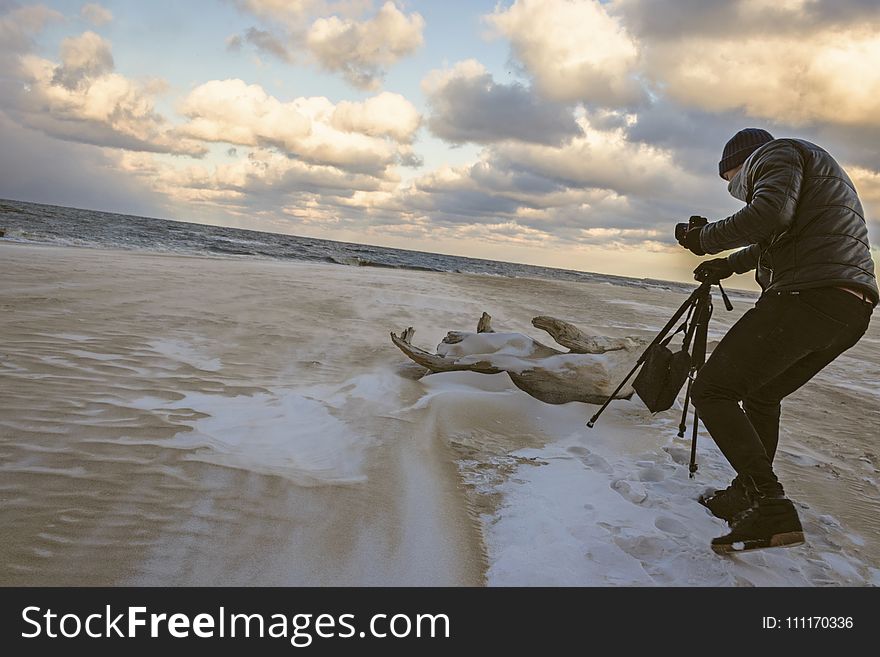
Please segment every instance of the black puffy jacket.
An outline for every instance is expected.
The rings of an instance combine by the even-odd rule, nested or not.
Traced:
[[[760,147],[744,162],[743,171],[747,205],[728,218],[709,224],[702,229],[699,240],[707,254],[747,246],[727,257],[734,271],[741,274],[756,268],[756,279],[764,291],[779,291],[843,285],[866,291],[876,304],[879,296],[863,210],[852,182],[843,169],[827,151],[812,143],[797,139],[776,139]]]

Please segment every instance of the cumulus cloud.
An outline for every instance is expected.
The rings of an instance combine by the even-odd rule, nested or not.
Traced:
[[[59,21],[64,18],[59,12],[49,9],[42,5],[30,5],[22,7],[13,7],[7,12],[0,16],[0,55],[16,54],[23,53],[31,49],[33,36],[43,29],[45,25],[53,21]],[[8,61],[3,63],[5,69],[9,67]]]
[[[499,7],[486,18],[498,33],[510,39],[512,52],[533,78],[538,91],[551,99],[611,107],[633,107],[646,100],[645,91],[686,108],[716,113],[740,112],[748,116],[797,127],[825,124],[860,126],[880,126],[880,69],[874,63],[880,59],[880,6],[863,1],[785,0],[729,0],[725,2],[683,2],[668,0],[618,0],[604,4],[595,0],[516,0],[510,7]]]
[[[249,85],[238,79],[209,81],[195,88],[181,103],[179,112],[191,120],[179,130],[195,138],[207,141],[225,141],[230,143],[255,146],[262,142],[283,146],[287,143],[293,144],[310,133],[311,123],[308,117],[292,104],[285,105],[265,92],[259,85]]]
[[[5,109],[20,123],[61,139],[97,145],[146,151],[201,155],[206,149],[192,141],[173,137],[168,122],[154,109],[154,97],[165,90],[165,83],[158,80],[136,82],[114,72],[110,44],[96,33],[87,32],[79,36],[67,38],[61,44],[61,62],[57,63],[29,54],[18,57],[13,75],[24,86],[18,86],[4,99]]]
[[[332,166],[311,164],[270,149],[255,148],[233,162],[212,167],[160,160],[144,153],[118,152],[116,169],[139,179],[154,192],[195,211],[201,206],[214,217],[219,209],[227,215],[243,217],[246,226],[261,225],[266,228],[287,232],[291,230],[291,217],[300,224],[315,222],[324,224],[341,222],[344,214],[351,225],[364,224],[365,217],[359,203],[352,201],[359,194],[390,194],[399,181],[396,177],[384,181],[370,175],[348,171]],[[278,221],[280,216],[288,216],[287,220]]]
[[[619,17],[611,14],[608,5],[594,0],[572,2],[568,0],[517,0],[507,8],[498,7],[487,19],[497,32],[510,40],[513,53],[525,66],[539,91],[551,99],[564,102],[584,101],[591,104],[614,107],[637,104],[645,98],[637,79],[640,47]]]
[[[748,115],[797,126],[818,123],[880,126],[880,69],[875,65],[880,59],[880,33],[855,27],[849,31],[830,30],[817,33],[807,40],[795,35],[753,37],[737,33],[725,38],[689,38],[671,44],[659,43],[651,46],[647,73],[662,84],[669,97],[682,104],[715,112],[741,109]]]
[[[285,62],[290,63],[294,61],[293,53],[283,39],[266,30],[250,27],[242,34],[236,34],[228,36],[225,41],[227,51],[234,52],[240,51],[245,43],[249,43],[259,52],[273,56]]]
[[[589,0],[517,0],[485,17],[498,33],[510,39],[511,52],[532,79],[536,91],[550,100],[582,101],[591,125],[607,135],[618,130],[623,143],[646,151],[633,159],[622,150],[619,159],[606,157],[608,149],[588,150],[589,137],[575,139],[567,146],[510,143],[492,147],[490,161],[498,168],[522,169],[572,185],[607,185],[628,200],[631,215],[648,217],[650,206],[661,212],[678,212],[682,204],[670,196],[655,172],[673,167],[678,195],[702,213],[722,217],[733,208],[712,180],[722,144],[737,130],[748,125],[762,125],[778,136],[800,136],[828,146],[841,158],[854,164],[864,196],[872,197],[878,157],[866,144],[874,143],[880,127],[880,74],[874,64],[880,57],[880,6],[863,0],[738,0],[699,2],[672,0],[615,0],[603,4]],[[631,163],[651,163],[650,152],[667,154],[668,162],[654,161],[645,168]],[[615,170],[627,172],[622,182],[610,173]],[[591,76],[610,73],[604,83]],[[628,179],[641,181],[630,186],[620,184]],[[604,57],[605,66],[594,65]]]
[[[507,141],[484,148],[477,162],[466,166],[446,167],[422,175],[391,198],[376,197],[373,202],[407,217],[418,216],[429,217],[431,222],[448,225],[505,223],[541,233],[548,239],[565,239],[578,244],[613,243],[618,245],[670,241],[669,229],[671,217],[689,215],[680,195],[699,187],[700,181],[679,167],[669,150],[629,141],[623,128],[602,129],[592,125],[587,116],[577,119],[583,134],[560,147]]]
[[[113,21],[113,15],[110,10],[97,3],[88,3],[83,6],[80,11],[80,15],[94,25],[99,27]]]
[[[93,32],[88,31],[77,37],[68,38],[62,41],[60,51],[62,63],[54,69],[52,83],[71,89],[75,88],[89,79],[107,74],[113,71],[114,63],[109,42]]]
[[[247,156],[234,163],[210,168],[198,165],[177,167],[166,164],[146,163],[141,159],[128,155],[120,160],[123,167],[133,171],[147,171],[151,168],[159,175],[156,179],[170,190],[179,188],[220,192],[230,198],[237,198],[249,194],[271,194],[279,197],[290,193],[308,191],[312,193],[329,192],[350,195],[356,190],[375,190],[381,188],[382,182],[368,175],[346,172],[336,167],[325,165],[315,165],[289,158],[279,152],[263,149],[254,149]]]
[[[358,132],[372,136],[389,137],[401,143],[411,142],[421,123],[421,116],[413,105],[403,95],[387,92],[383,92],[362,102],[343,101],[337,104],[331,117],[331,124],[337,129],[349,132]]]
[[[261,18],[278,21],[290,25],[299,25],[314,11],[322,4],[319,0],[235,0],[235,4],[241,9],[249,12]]]
[[[621,194],[651,195],[668,194],[674,186],[680,187],[693,178],[677,166],[669,150],[630,141],[624,129],[598,130],[592,127],[585,117],[578,120],[584,134],[559,147],[513,142],[504,142],[493,149],[498,167],[507,170],[528,170],[566,186],[609,189]]]
[[[322,68],[335,72],[341,72],[348,81],[359,88],[375,89],[383,77],[386,68],[422,45],[424,20],[419,13],[405,14],[398,9],[393,2],[386,2],[374,17],[362,22],[333,16],[316,20],[310,27],[306,36],[307,46]]]
[[[401,95],[387,93],[359,102],[345,102],[335,105],[324,97],[298,98],[289,102],[282,102],[267,93],[258,85],[248,85],[240,79],[210,81],[194,89],[181,104],[180,112],[190,120],[180,128],[180,134],[199,140],[262,147],[271,147],[312,164],[336,166],[351,171],[380,176],[388,175],[388,168],[396,164],[410,162],[412,153],[409,143],[420,122],[418,111]]]
[[[283,41],[268,31],[251,27],[244,33],[244,39],[255,47],[258,51],[266,53],[276,57],[281,60],[287,62],[292,61],[292,55]]]
[[[734,30],[741,34],[762,35],[797,34],[804,38],[816,30],[849,26],[876,20],[879,7],[870,0],[727,0],[614,0],[614,11],[623,17],[629,29],[640,38],[674,40],[699,35],[705,37],[723,36],[729,37]]]
[[[372,8],[373,0],[234,0],[235,4],[242,10],[251,13],[264,20],[280,23],[295,31],[300,29],[316,16],[325,16],[333,14],[348,18],[356,18],[361,16]]]
[[[644,80],[666,99],[687,108],[716,113],[733,112],[798,128],[825,125],[864,127],[880,125],[880,73],[875,63],[880,57],[880,5],[862,0],[787,0],[781,3],[769,0],[733,0],[726,2],[678,2],[670,0],[616,0],[611,7],[638,40],[641,55],[640,68]]]
[[[377,89],[389,67],[422,45],[423,39],[424,20],[419,13],[406,14],[398,8],[395,2],[387,1],[370,17],[364,18],[365,13],[373,11],[373,0],[342,0],[335,2],[320,0],[236,0],[237,7],[253,14],[275,29],[271,32],[251,27],[246,34],[227,41],[227,46],[237,50],[246,40],[260,49],[286,61],[291,61],[293,52],[306,50],[316,64],[326,71],[341,73],[346,80],[358,88],[372,90]],[[278,29],[284,32],[284,38],[280,39],[273,33]]]
[[[559,144],[583,132],[575,120],[570,106],[542,99],[520,83],[498,84],[484,66],[475,60],[466,60],[449,69],[432,71],[421,83],[432,110],[428,124],[432,132],[440,138],[455,143],[471,142],[488,143],[508,139],[547,144]]]

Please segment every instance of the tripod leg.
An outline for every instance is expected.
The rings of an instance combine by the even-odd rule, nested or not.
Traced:
[[[692,356],[694,360],[694,381],[705,362],[707,341],[708,325],[713,308],[710,292],[700,302],[697,312],[698,326],[696,330]],[[690,462],[689,467],[689,475],[692,479],[697,469],[696,458],[696,449],[699,420],[699,413],[695,406]]]
[[[686,430],[687,414],[690,398],[691,385],[692,385],[693,380],[689,375],[681,418],[679,426],[678,437],[683,438]]]
[[[595,422],[601,414],[607,407],[613,399],[635,372],[641,363],[641,358],[617,387],[605,401],[598,411],[591,417],[586,426],[591,429],[594,426]]]
[[[699,421],[699,415],[696,407],[694,410],[694,419],[692,433],[692,440],[690,457],[689,468],[689,478],[694,478],[695,472],[697,471],[696,454],[697,437]]]
[[[638,359],[635,365],[626,377],[618,386],[612,394],[607,398],[602,406],[590,419],[585,425],[591,429],[601,414],[629,379],[643,362],[646,357],[649,350],[664,339],[666,335],[675,325],[684,314],[711,290],[711,283],[704,281],[698,288],[694,290],[688,298],[679,308],[673,316],[654,339],[646,348]]]

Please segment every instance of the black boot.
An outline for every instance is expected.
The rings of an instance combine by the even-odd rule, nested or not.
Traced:
[[[753,499],[740,477],[736,477],[728,488],[714,491],[710,494],[699,496],[698,502],[708,508],[713,515],[732,524],[737,517],[753,506]]]
[[[712,548],[716,553],[723,554],[772,547],[787,547],[803,544],[805,540],[802,527],[796,510],[791,501],[784,497],[758,496],[754,507],[749,509],[733,522],[731,533],[712,540]]]

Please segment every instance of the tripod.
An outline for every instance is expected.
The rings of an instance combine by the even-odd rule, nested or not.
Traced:
[[[692,385],[705,361],[708,326],[713,310],[711,290],[712,285],[718,285],[727,310],[732,310],[732,305],[718,279],[704,279],[699,287],[694,290],[641,355],[631,370],[585,425],[591,429],[602,413],[646,359],[652,347],[663,342],[667,335],[681,318],[686,315],[684,322],[675,332],[685,331],[684,350],[691,346],[690,362],[691,364],[687,379],[687,386],[678,434],[678,438],[683,438],[686,430],[687,415]],[[689,467],[689,474],[692,479],[697,469],[696,458],[696,445],[699,421],[698,411],[694,407],[691,447]]]

